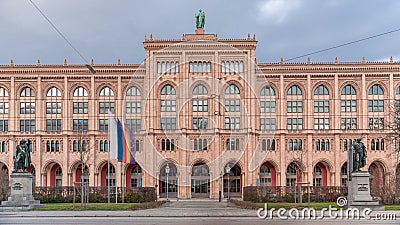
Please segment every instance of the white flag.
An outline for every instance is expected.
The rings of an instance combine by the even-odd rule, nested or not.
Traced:
[[[113,114],[109,113],[108,124],[109,145],[110,157],[110,159],[117,159],[118,155],[118,133],[117,129],[118,123],[117,125],[117,120]]]

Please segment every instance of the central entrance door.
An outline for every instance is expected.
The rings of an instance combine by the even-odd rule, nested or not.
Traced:
[[[204,163],[198,163],[193,166],[191,176],[192,176],[191,183],[191,187],[192,197],[195,198],[209,198],[210,196],[210,179],[209,170],[208,166]]]

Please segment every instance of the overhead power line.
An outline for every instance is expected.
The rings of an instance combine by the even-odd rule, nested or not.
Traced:
[[[96,72],[93,68],[88,62],[84,56],[78,51],[66,37],[55,25],[43,12],[32,0],[29,0],[31,3],[38,11],[46,20],[54,29],[68,44],[81,58],[86,64],[85,64],[88,69],[93,73],[97,73]]]
[[[400,27],[399,29],[397,29],[382,33],[371,36],[357,40],[349,42],[331,47],[316,51],[302,55],[296,57],[290,58],[284,61],[291,61],[296,59],[301,58],[312,55],[327,51],[345,46],[353,44],[367,40],[382,36],[386,35],[400,31]]]

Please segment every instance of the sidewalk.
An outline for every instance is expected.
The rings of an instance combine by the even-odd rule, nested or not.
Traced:
[[[189,200],[179,200],[179,202],[171,201],[169,207],[164,206],[164,207],[144,210],[130,211],[39,211],[17,212],[0,212],[0,217],[74,217],[250,217],[257,218],[257,210],[249,210],[236,208],[232,204],[229,208],[226,201],[220,202],[213,200],[201,200],[197,201]],[[373,219],[377,213],[394,213],[397,219],[400,219],[400,211],[373,211],[370,215]],[[324,216],[329,218],[329,214],[325,211]],[[315,216],[320,216],[320,211],[316,209],[317,215]],[[274,211],[274,218],[277,218],[277,211]],[[284,215],[288,216],[288,210]]]

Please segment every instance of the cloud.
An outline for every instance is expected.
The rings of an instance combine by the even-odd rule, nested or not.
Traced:
[[[271,21],[272,23],[279,24],[283,22],[292,13],[296,10],[300,8],[301,4],[301,0],[264,0],[259,6],[259,19],[263,21]]]

